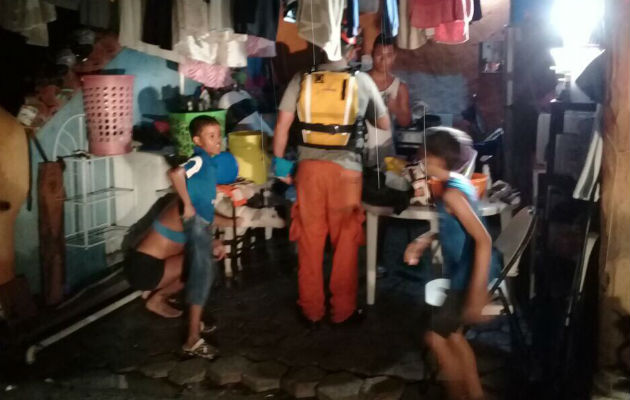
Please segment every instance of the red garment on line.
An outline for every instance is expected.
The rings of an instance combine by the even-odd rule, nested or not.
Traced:
[[[436,27],[433,39],[437,42],[449,44],[457,44],[465,42],[469,39],[469,24],[472,19],[474,11],[474,6],[471,0],[455,0],[455,2],[460,4],[463,12],[463,17],[450,22],[444,23]]]
[[[460,20],[464,18],[464,13],[462,0],[411,0],[409,5],[410,9],[411,25],[416,28],[435,28],[444,23],[452,22],[456,20]]]
[[[432,38],[437,42],[451,44],[458,44],[467,41],[469,37],[469,26],[474,10],[474,6],[471,0],[410,0],[410,15],[411,25],[416,28],[427,29],[432,28],[436,29]]]

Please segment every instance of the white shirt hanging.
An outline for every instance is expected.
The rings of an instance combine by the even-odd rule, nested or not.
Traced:
[[[309,42],[323,49],[327,54],[329,61],[336,61],[341,60],[341,27],[344,11],[344,0],[304,0],[299,3],[297,18],[297,27],[299,36]]]
[[[173,49],[181,56],[194,60],[205,62],[209,64],[221,65],[234,68],[247,66],[247,35],[236,34],[230,26],[231,22],[228,2],[218,1],[212,1],[210,6],[203,0],[176,0],[174,4],[173,33]]]

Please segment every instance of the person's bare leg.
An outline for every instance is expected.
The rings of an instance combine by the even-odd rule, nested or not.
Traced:
[[[203,311],[203,307],[199,305],[192,305],[191,303],[189,310],[189,326],[187,339],[185,347],[190,348],[195,345],[200,338],[200,325]]]
[[[425,342],[436,356],[440,370],[445,380],[446,390],[450,399],[465,399],[465,389],[462,374],[459,363],[459,361],[451,349],[446,339],[434,332],[427,332],[425,335]]]
[[[146,308],[151,311],[166,318],[176,318],[182,315],[182,311],[175,308],[168,304],[168,298],[183,289],[184,285],[181,279],[184,258],[183,255],[176,255],[165,260],[165,269],[164,274],[160,282],[150,298],[146,302]]]
[[[483,391],[478,372],[474,353],[468,342],[460,331],[451,335],[448,340],[450,347],[460,361],[462,376],[464,380],[467,394],[470,399],[475,400],[483,398]]]

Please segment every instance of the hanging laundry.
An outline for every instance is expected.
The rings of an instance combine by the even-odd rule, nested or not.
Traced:
[[[55,6],[62,8],[76,11],[79,10],[80,4],[82,0],[47,0],[45,1]]]
[[[111,17],[115,16],[115,10],[112,10],[112,0],[82,0],[79,6],[80,18],[80,24],[96,28],[105,29],[111,28],[115,24]]]
[[[209,4],[208,10],[209,20],[209,29],[219,30],[224,29],[234,29],[234,25],[232,17],[232,0],[212,0]]]
[[[262,58],[255,58],[252,57],[248,58],[247,75],[247,79],[245,83],[245,88],[249,93],[253,93],[255,97],[259,98],[263,96],[259,96],[262,89],[267,83],[267,77],[265,73],[266,60]]]
[[[284,21],[290,23],[296,23],[296,17],[298,5],[298,1],[296,0],[283,0],[283,3]]]
[[[399,5],[399,32],[397,38],[397,44],[399,48],[413,50],[419,48],[425,44],[427,40],[427,36],[424,29],[417,28],[411,25],[410,20],[410,2],[414,0],[400,0]]]
[[[344,7],[344,0],[304,0],[299,3],[297,21],[298,35],[307,41],[323,49],[326,53],[330,61],[337,61],[342,58],[341,51],[341,25],[343,17]]]
[[[20,1],[10,0],[0,0],[0,26],[7,30],[21,34],[27,39],[27,44],[41,46],[48,46],[49,42],[47,22],[48,23],[56,20],[56,11],[53,5],[40,0],[24,0]]]
[[[173,43],[174,45],[187,36],[201,36],[209,31],[209,14],[208,3],[203,0],[174,0],[173,17]]]
[[[183,57],[174,51],[162,49],[158,46],[146,43],[141,40],[142,36],[144,12],[145,6],[145,0],[118,0],[119,6],[119,17],[120,25],[118,38],[120,45],[125,47],[151,55],[163,58],[171,61],[178,62],[183,61]]]
[[[359,0],[347,0],[346,17],[346,22],[347,26],[346,37],[351,38],[358,36],[359,26]]]
[[[163,49],[172,50],[173,40],[172,34],[173,6],[172,0],[147,0],[143,23],[142,40],[143,42],[155,45]]]
[[[473,0],[473,5],[474,9],[471,22],[473,22],[481,20],[482,16],[481,4],[481,0]]]
[[[399,26],[398,5],[398,0],[384,0],[384,8],[382,18],[382,28],[381,32],[387,36],[392,38],[398,35]]]
[[[247,35],[234,33],[230,28],[211,30],[208,5],[204,0],[175,0],[173,38],[173,49],[184,57],[190,59],[205,62],[209,64],[217,64],[235,68],[247,66]]]
[[[248,57],[267,58],[272,58],[276,56],[276,43],[268,39],[254,36],[247,36],[247,51]]]
[[[232,78],[230,68],[220,65],[211,65],[203,62],[192,60],[185,60],[179,64],[178,71],[186,77],[201,83],[210,88],[221,88],[230,86],[234,84],[234,80]]]
[[[445,22],[436,27],[433,38],[437,43],[452,44],[459,44],[468,41],[469,37],[469,25],[473,16],[474,8],[472,0],[454,0],[454,8],[456,19],[450,22]]]
[[[360,0],[359,5],[359,11],[361,14],[366,13],[377,13],[379,9],[379,0]]]
[[[603,108],[601,104],[597,104],[594,120],[592,137],[584,164],[573,193],[573,198],[586,201],[598,201],[600,196],[599,183],[599,177],[601,169],[603,150],[602,124],[603,114]]]
[[[444,23],[451,22],[458,19],[463,19],[464,16],[462,8],[457,6],[461,4],[461,0],[409,0],[411,25],[417,28],[434,28]]]
[[[233,0],[233,6],[234,28],[235,32],[264,38],[274,41],[276,40],[280,11],[280,0]]]
[[[222,96],[219,101],[219,108],[227,110],[226,117],[226,131],[229,132],[236,130],[251,130],[263,132],[269,136],[273,136],[273,131],[262,117],[258,110],[256,103],[246,91],[242,90],[235,90],[227,93]]]
[[[201,36],[186,35],[182,40],[175,44],[175,50],[181,55],[190,59],[204,62],[210,64],[216,64],[234,68],[239,68],[247,66],[247,35],[237,34],[230,30],[222,31],[211,31]]]
[[[598,201],[600,193],[598,184],[601,165],[603,146],[603,140],[602,135],[603,129],[603,110],[602,103],[604,103],[606,98],[606,72],[608,65],[606,52],[603,52],[595,58],[591,62],[577,78],[575,82],[578,87],[593,101],[597,103],[594,118],[592,138],[584,165],[573,193],[573,198],[588,201],[593,200]]]

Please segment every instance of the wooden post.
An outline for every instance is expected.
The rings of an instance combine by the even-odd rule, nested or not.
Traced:
[[[18,213],[27,196],[29,180],[28,138],[23,128],[11,114],[0,107],[0,238],[0,285],[10,282],[15,276],[14,229]]]
[[[606,5],[606,22],[607,37],[606,50],[609,63],[606,86],[608,94],[604,104],[604,137],[602,169],[601,226],[602,240],[600,254],[600,324],[598,350],[599,366],[606,369],[616,369],[630,365],[630,284],[630,132],[630,24],[630,0],[607,0]]]
[[[65,275],[65,243],[63,214],[64,208],[63,164],[59,162],[41,162],[38,168],[38,192],[40,261],[42,276],[42,290],[46,305],[52,305],[57,304],[63,299]]]

